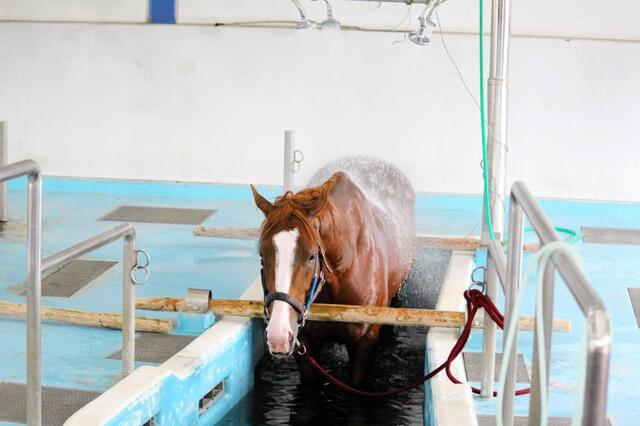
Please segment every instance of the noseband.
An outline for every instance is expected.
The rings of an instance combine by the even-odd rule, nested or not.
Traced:
[[[320,248],[314,256],[314,274],[311,281],[311,286],[306,298],[304,305],[297,301],[287,293],[281,292],[277,292],[269,293],[267,288],[263,262],[261,258],[261,276],[264,298],[264,319],[266,324],[269,320],[269,313],[268,309],[272,302],[277,301],[281,301],[286,303],[292,307],[298,314],[298,326],[302,328],[305,324],[307,316],[312,304],[320,292],[325,282],[324,273],[323,269],[326,268],[331,271],[326,264],[322,250]]]

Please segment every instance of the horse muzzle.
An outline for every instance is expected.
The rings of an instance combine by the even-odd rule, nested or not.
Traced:
[[[288,330],[286,333],[274,333],[270,336],[267,329],[265,332],[265,341],[270,355],[276,358],[285,358],[291,356],[296,346],[296,342],[294,334]]]

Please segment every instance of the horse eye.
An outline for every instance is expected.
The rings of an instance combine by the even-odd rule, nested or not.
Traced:
[[[313,255],[311,255],[308,259],[309,262],[311,262],[315,260],[315,254]]]

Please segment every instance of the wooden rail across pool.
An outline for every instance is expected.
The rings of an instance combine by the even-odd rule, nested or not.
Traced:
[[[416,237],[418,245],[422,247],[467,251],[474,251],[482,247],[480,240],[477,236],[468,236],[464,237],[454,236],[434,236],[419,234]],[[258,228],[222,227],[213,227],[195,226],[192,231],[194,236],[217,238],[232,239],[250,240],[258,238],[259,232]],[[538,244],[525,244],[525,251],[534,251],[538,249]]]
[[[464,312],[422,309],[323,304],[318,303],[312,306],[307,319],[311,321],[324,321],[364,323],[403,326],[436,327],[458,328],[463,326],[467,320]],[[263,301],[214,299],[209,301],[209,309],[218,315],[226,316],[263,317]],[[136,301],[136,309],[158,311],[185,311],[185,303],[183,299],[171,298],[141,298]],[[533,317],[519,317],[519,330],[533,331],[535,322]],[[571,331],[571,322],[567,320],[553,320],[553,331],[566,332]],[[483,328],[483,322],[482,315],[478,315],[474,321],[474,328]]]

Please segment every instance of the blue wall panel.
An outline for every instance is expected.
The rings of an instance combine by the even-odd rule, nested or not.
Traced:
[[[149,23],[168,24],[175,24],[176,20],[176,0],[149,0]]]

